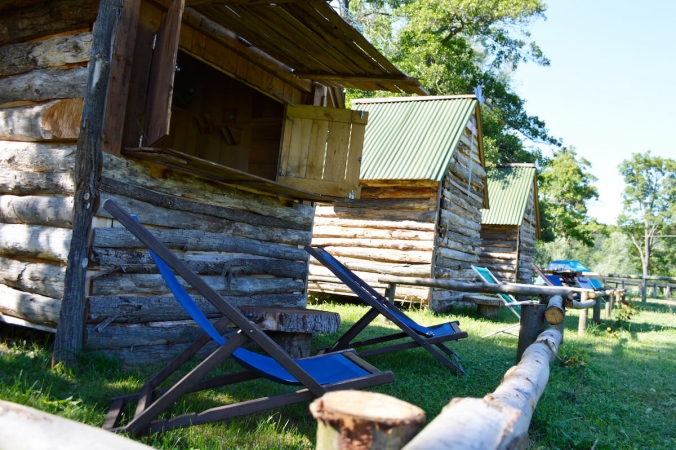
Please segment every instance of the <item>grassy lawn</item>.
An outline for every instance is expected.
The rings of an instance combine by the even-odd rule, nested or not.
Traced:
[[[584,337],[577,337],[577,315],[574,310],[567,316],[565,341],[560,350],[561,360],[553,363],[548,386],[538,405],[530,430],[532,448],[539,449],[595,449],[676,448],[676,429],[672,426],[676,413],[676,365],[672,362],[676,351],[676,301],[651,299],[647,304],[634,303],[631,319],[627,321],[627,310],[615,310],[612,318],[590,328]],[[97,426],[102,424],[110,397],[135,391],[157,367],[126,370],[114,361],[93,356],[83,357],[75,370],[50,367],[51,336],[0,324],[0,398],[30,406],[65,417]],[[380,369],[394,371],[396,382],[373,389],[417,405],[424,409],[431,420],[452,397],[482,397],[496,388],[505,372],[515,361],[517,338],[504,334],[484,339],[479,337],[515,322],[515,318],[506,310],[495,320],[482,319],[471,310],[458,310],[453,314],[438,316],[423,310],[410,312],[415,320],[429,325],[446,320],[460,320],[462,329],[469,332],[470,337],[450,345],[460,356],[469,376],[456,377],[425,351],[418,349],[370,358],[370,362]],[[314,449],[316,426],[304,403],[239,419],[173,431],[139,440],[158,448]],[[233,401],[245,400],[291,389],[257,379],[229,389],[191,395],[174,408],[174,412],[196,411]],[[321,303],[312,307],[340,312],[344,331],[367,310],[362,306]],[[312,344],[318,348],[329,345],[336,336],[317,336]],[[377,319],[369,331],[373,336],[392,326]]]

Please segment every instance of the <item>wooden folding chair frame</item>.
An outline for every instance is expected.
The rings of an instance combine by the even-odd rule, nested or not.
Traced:
[[[341,263],[331,256],[332,261],[328,260],[322,252],[328,253],[320,247],[315,248],[309,245],[304,249],[329,269],[363,301],[372,308],[363,316],[330,347],[321,351],[327,353],[351,348],[358,349],[363,347],[405,338],[410,338],[408,342],[379,347],[357,352],[358,356],[365,357],[394,352],[406,349],[421,347],[425,349],[443,364],[457,374],[466,374],[456,353],[444,345],[445,342],[465,338],[469,335],[460,329],[457,321],[447,323],[452,327],[454,333],[440,336],[429,335],[423,336],[411,328],[405,321],[415,322],[388,300]],[[403,331],[357,342],[353,341],[380,313]],[[338,264],[338,270],[334,270],[333,264]],[[434,331],[434,326],[429,328]]]
[[[214,325],[219,334],[228,324],[233,323],[239,330],[222,345],[168,390],[156,388],[211,340],[207,332],[180,354],[142,387],[137,393],[112,399],[111,408],[102,427],[112,431],[122,431],[135,435],[146,434],[220,420],[310,400],[320,396],[329,391],[343,389],[360,389],[394,381],[393,372],[383,372],[362,360],[352,351],[341,352],[345,357],[370,374],[362,377],[335,383],[321,385],[282,349],[237,309],[228,303],[146,229],[112,201],[108,200],[103,204],[106,210],[212,304],[225,316]],[[253,341],[293,376],[305,389],[287,393],[214,408],[198,413],[191,413],[168,419],[154,420],[184,394],[259,378],[259,374],[248,370],[204,380],[209,372],[249,340]],[[137,402],[134,418],[126,425],[118,426],[126,402]]]

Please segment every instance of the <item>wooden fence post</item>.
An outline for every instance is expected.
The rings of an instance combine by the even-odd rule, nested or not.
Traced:
[[[385,297],[391,302],[395,302],[396,284],[394,283],[389,283],[385,291]]]
[[[615,291],[609,295],[606,299],[605,312],[605,319],[607,320],[611,318],[611,315],[614,304],[615,296],[619,294]]]
[[[597,324],[600,323],[601,319],[601,308],[602,296],[598,295],[594,297],[595,303],[593,309],[593,323]]]
[[[312,402],[309,409],[318,422],[316,450],[379,450],[400,449],[415,436],[424,421],[425,413],[421,408],[390,396],[371,392],[346,390],[330,392]]]
[[[524,352],[537,338],[545,329],[545,315],[546,305],[540,304],[533,304],[529,305],[525,304],[521,306],[521,313],[520,328],[518,340],[516,361],[519,362]]]
[[[586,308],[580,310],[578,328],[578,335],[584,335],[587,327],[588,311]],[[588,300],[588,292],[581,292],[581,302],[584,302]]]

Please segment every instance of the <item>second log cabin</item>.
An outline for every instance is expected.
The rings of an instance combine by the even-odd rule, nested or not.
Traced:
[[[536,239],[541,236],[540,216],[537,181],[537,170],[534,164],[516,163],[500,165],[488,171],[488,190],[491,200],[491,208],[482,211],[481,229],[480,233],[482,239],[480,260],[479,264],[487,268],[502,281],[530,284],[533,282],[533,270],[531,264],[534,260]]]
[[[322,246],[339,259],[358,275],[375,287],[384,288],[377,279],[380,274],[429,278],[450,278],[469,281],[475,279],[471,265],[479,263],[480,247],[481,210],[488,207],[480,105],[475,96],[431,96],[377,99],[372,98],[353,101],[353,109],[368,112],[369,117],[364,144],[360,177],[361,198],[341,200],[331,204],[319,204],[316,209],[312,245]],[[436,312],[445,310],[462,297],[462,293],[414,287],[398,286],[395,300],[427,305]],[[332,278],[327,270],[311,259],[309,288],[312,293],[350,294],[348,288]]]

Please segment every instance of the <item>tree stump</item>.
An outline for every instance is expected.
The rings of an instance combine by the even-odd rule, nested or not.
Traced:
[[[423,423],[425,416],[424,411],[418,407],[392,397],[383,394],[361,391],[347,390],[328,393],[310,404],[310,410],[318,422],[316,450],[336,450],[399,449],[414,437]]]

